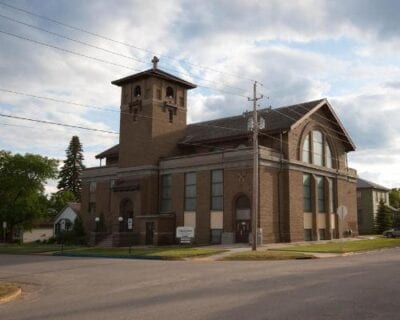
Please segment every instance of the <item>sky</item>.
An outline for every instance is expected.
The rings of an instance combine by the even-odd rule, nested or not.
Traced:
[[[188,119],[190,123],[239,114],[252,108],[246,97],[251,94],[253,79],[262,83],[260,90],[267,98],[260,101],[260,107],[277,107],[327,97],[358,149],[349,154],[349,165],[358,171],[359,176],[389,187],[400,187],[400,57],[398,53],[400,49],[400,1],[351,0],[343,1],[304,0],[298,1],[233,1],[173,0],[169,1],[79,0],[0,0],[0,113],[68,124],[115,132],[119,131],[120,88],[112,85],[110,81],[150,68],[152,56],[157,55],[160,59],[159,68],[200,85],[197,89],[190,91],[188,99]],[[83,145],[86,166],[96,166],[100,163],[93,156],[119,142],[117,134],[90,131],[0,117],[0,148],[16,153],[35,153],[62,160],[72,135],[78,135]],[[54,180],[47,185],[47,192],[56,191]],[[48,100],[31,97],[32,95],[54,99]],[[23,10],[17,10],[3,4],[11,5]],[[76,103],[61,103],[60,100]]]

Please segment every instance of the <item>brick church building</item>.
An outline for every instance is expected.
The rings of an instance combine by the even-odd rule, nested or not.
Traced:
[[[159,69],[155,58],[153,68],[112,82],[121,88],[120,138],[118,144],[96,155],[102,165],[86,169],[83,174],[81,210],[86,229],[92,236],[92,244],[105,239],[114,246],[126,245],[128,240],[136,244],[175,244],[175,231],[177,226],[192,226],[195,231],[195,244],[249,242],[251,232],[252,162],[253,158],[251,137],[252,114],[248,113],[199,123],[187,124],[187,91],[197,87],[193,84]],[[357,234],[356,171],[347,166],[347,153],[355,150],[354,144],[326,98],[274,109],[268,108],[259,111],[259,199],[258,222],[259,231],[263,243],[330,239],[341,237],[343,233],[338,230],[351,230]],[[345,205],[349,212],[342,223],[334,212],[339,205]],[[132,229],[128,228],[127,220],[132,222]]]

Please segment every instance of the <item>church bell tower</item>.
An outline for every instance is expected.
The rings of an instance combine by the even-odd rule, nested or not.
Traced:
[[[119,163],[119,167],[126,167],[152,165],[157,165],[160,157],[164,157],[174,155],[177,149],[177,143],[184,137],[187,118],[187,90],[194,89],[196,85],[179,78],[158,68],[159,59],[155,56],[152,61],[153,65],[151,69],[111,82],[121,88]]]

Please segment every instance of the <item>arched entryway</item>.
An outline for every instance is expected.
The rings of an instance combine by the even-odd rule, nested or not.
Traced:
[[[120,232],[126,232],[131,231],[133,230],[128,228],[129,219],[132,219],[132,226],[133,224],[133,220],[134,214],[133,207],[133,203],[131,200],[126,198],[121,201],[120,206],[120,217],[122,217],[123,218],[120,224]]]
[[[236,226],[235,241],[238,243],[249,243],[249,237],[251,230],[251,213],[250,202],[249,198],[245,195],[240,195],[236,200],[235,204]]]

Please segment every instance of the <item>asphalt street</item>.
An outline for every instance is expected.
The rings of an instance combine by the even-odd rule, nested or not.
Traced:
[[[0,320],[94,319],[232,319],[400,319],[400,248],[343,257],[309,260],[257,262],[171,261],[159,261],[29,256],[0,255],[0,280],[20,283],[24,291],[23,296],[14,301],[0,306]]]

